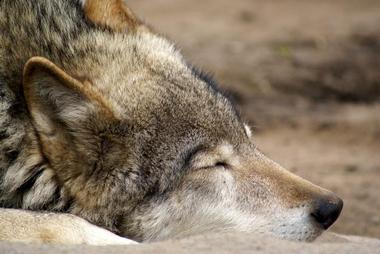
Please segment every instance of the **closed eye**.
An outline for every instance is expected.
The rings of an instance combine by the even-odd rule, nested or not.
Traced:
[[[198,156],[197,155],[201,153],[205,150],[205,146],[203,145],[199,145],[195,147],[194,147],[188,151],[184,159],[184,167],[192,166],[194,158]]]
[[[218,168],[219,169],[229,169],[231,168],[229,163],[228,163],[222,158],[221,154],[209,151],[206,146],[197,146],[190,150],[185,158],[185,166],[195,170],[210,169]]]
[[[219,161],[221,162],[216,162],[215,165],[215,167],[222,167],[226,169],[230,168],[229,167],[229,165],[225,162]]]
[[[231,168],[226,162],[220,162],[222,161],[218,162],[217,162],[213,164],[207,165],[207,164],[203,166],[199,167],[195,167],[196,170],[213,169],[222,169],[227,170]]]

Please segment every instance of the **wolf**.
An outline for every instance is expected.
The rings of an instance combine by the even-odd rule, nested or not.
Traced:
[[[290,240],[312,241],[335,222],[342,210],[343,202],[336,195],[289,172],[265,156],[254,144],[251,131],[228,98],[218,89],[216,82],[187,62],[171,42],[138,19],[123,0],[0,0],[0,207],[0,240],[42,243],[128,244],[135,242],[147,242],[187,236],[200,233],[240,231],[267,234]]]

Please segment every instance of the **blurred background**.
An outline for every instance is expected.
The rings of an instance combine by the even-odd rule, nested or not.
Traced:
[[[233,99],[244,117],[253,127],[255,141],[266,154],[293,172],[336,193],[344,199],[345,205],[342,215],[332,230],[342,233],[380,237],[380,0],[175,0],[128,0],[130,7],[159,32],[174,40],[190,62],[213,74],[220,85]]]

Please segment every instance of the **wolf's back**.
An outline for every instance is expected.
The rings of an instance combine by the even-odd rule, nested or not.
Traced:
[[[64,65],[75,60],[81,52],[84,54],[90,49],[79,49],[78,46],[85,46],[77,42],[84,33],[88,33],[91,29],[91,25],[87,23],[80,10],[80,4],[78,0],[2,0],[0,3],[0,31],[1,35],[0,40],[0,74],[3,80],[8,83],[13,91],[18,91],[20,85],[23,66],[30,57],[37,56],[42,56],[60,65]]]

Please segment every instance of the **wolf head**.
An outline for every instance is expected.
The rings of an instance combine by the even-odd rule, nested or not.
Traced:
[[[127,237],[142,241],[158,240],[212,231],[237,231],[273,234],[286,239],[313,240],[336,220],[342,208],[342,201],[335,195],[292,174],[263,155],[253,143],[251,133],[227,98],[215,88],[214,83],[190,66],[167,40],[157,35],[140,23],[122,1],[88,1],[82,1],[84,14],[98,29],[94,33],[83,36],[80,44],[85,48],[87,43],[93,44],[92,50],[78,60],[80,64],[58,66],[45,58],[33,57],[25,64],[23,84],[25,98],[39,141],[41,151],[54,171],[61,185],[66,188],[71,199],[70,212]]]

